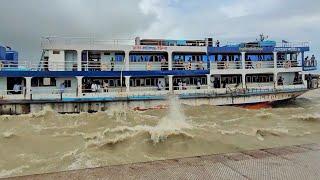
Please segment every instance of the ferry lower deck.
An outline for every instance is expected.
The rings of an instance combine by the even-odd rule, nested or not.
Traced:
[[[81,39],[82,44],[73,39],[45,38],[42,43],[43,52],[39,63],[18,61],[18,57],[1,61],[0,65],[0,114],[18,114],[38,111],[49,105],[59,112],[66,113],[99,111],[107,108],[112,104],[122,104],[127,107],[144,109],[164,106],[163,101],[173,96],[179,97],[185,104],[196,105],[234,105],[260,103],[269,103],[293,99],[310,89],[318,87],[318,79],[306,73],[317,68],[317,62],[314,56],[311,58],[305,57],[310,49],[308,43],[292,43],[286,42],[278,43],[266,39],[262,34],[259,39],[253,42],[233,44],[228,43],[224,45],[217,43],[214,47],[213,38],[202,40],[164,40],[136,38],[134,44],[122,44],[117,41],[110,44],[105,44],[99,41]]]

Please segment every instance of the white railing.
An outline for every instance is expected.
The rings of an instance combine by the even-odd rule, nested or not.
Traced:
[[[124,70],[125,63],[123,62],[111,62],[107,63],[101,62],[91,62],[83,61],[82,64],[82,70],[85,71],[120,71]]]
[[[153,70],[168,70],[168,64],[166,63],[167,64],[163,64],[160,62],[130,62],[129,66],[130,70],[134,71],[141,70],[139,71],[144,70],[150,71]]]
[[[181,63],[177,62],[173,62],[173,65],[172,66],[173,70],[207,70],[208,68],[208,66],[206,62],[179,62]]]
[[[226,62],[228,61],[224,62],[220,61],[221,62],[211,62],[211,69],[216,69],[220,70],[227,69],[242,69],[242,62],[240,61],[235,61],[237,62],[232,61]]]
[[[310,45],[310,43],[308,42],[276,42],[276,47],[282,47],[286,48],[291,47],[309,47]],[[244,42],[229,42],[223,43],[224,42],[220,43],[220,47],[225,46],[236,46],[242,44],[247,44]]]
[[[279,68],[285,68],[287,69],[297,67],[301,67],[301,66],[298,61],[287,60],[279,61],[278,59],[277,66]]]
[[[303,62],[305,67],[317,67],[317,63],[318,65],[317,60],[311,59],[307,60],[304,60]]]
[[[126,92],[126,89],[120,90],[120,88],[109,88],[108,92],[103,91],[95,92],[84,92],[80,94],[71,89],[65,90],[63,92],[59,89],[55,89],[41,92],[42,91],[35,92],[31,91],[31,97],[27,97],[24,92],[20,92],[9,90],[0,91],[0,99],[11,100],[29,100],[62,100],[66,98],[127,98],[131,97],[133,98],[137,97],[139,98],[149,96],[155,96],[156,99],[160,96],[163,96],[163,98],[171,93],[171,92],[166,89],[158,90],[155,88],[147,87],[143,87],[138,91],[134,91]],[[244,88],[237,87],[217,88],[209,88],[205,85],[201,85],[199,90],[197,86],[188,86],[184,89],[175,86],[178,90],[174,90],[173,93],[177,95],[189,96],[196,95],[212,95],[216,96],[221,95],[232,95],[264,93],[301,90],[306,89],[305,84],[298,84],[296,85],[279,85],[276,89],[273,85],[267,86]],[[90,89],[85,91],[91,91]]]
[[[270,68],[274,68],[274,61],[247,61],[245,62],[246,64],[246,69],[255,69]]]
[[[123,39],[103,40],[96,40],[95,38],[83,37],[43,37],[41,41],[41,47],[43,48],[55,46],[74,45],[87,45],[91,46],[104,45],[112,45],[116,46],[121,45],[134,45],[134,39]]]

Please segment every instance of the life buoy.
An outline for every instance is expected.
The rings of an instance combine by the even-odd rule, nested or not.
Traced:
[[[149,61],[147,64],[147,69],[148,71],[152,70],[152,65]]]
[[[285,68],[291,68],[292,65],[290,61],[286,61],[284,65]]]
[[[106,63],[102,63],[101,66],[101,71],[107,71],[108,69],[108,65]]]
[[[184,66],[185,68],[185,70],[192,70],[192,65],[193,64],[189,63]]]
[[[226,61],[224,64],[224,69],[228,69],[229,67],[229,65]]]
[[[260,62],[259,61],[256,65],[257,70],[258,69],[262,68],[262,63]]]

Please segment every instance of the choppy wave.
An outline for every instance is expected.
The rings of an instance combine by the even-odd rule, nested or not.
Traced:
[[[304,121],[311,122],[320,122],[320,113],[316,113],[312,114],[298,115],[293,115],[292,118]]]
[[[13,130],[9,130],[7,131],[2,133],[3,138],[12,138],[16,136],[15,131]]]
[[[260,148],[276,144],[286,145],[304,140],[309,143],[312,139],[317,141],[320,136],[320,117],[319,110],[320,100],[302,98],[292,105],[284,105],[271,109],[250,110],[237,107],[193,106],[180,106],[180,102],[171,96],[168,109],[148,110],[141,112],[133,111],[122,105],[112,106],[104,112],[100,112],[92,114],[88,113],[65,115],[58,114],[48,107],[40,112],[29,115],[13,116],[0,116],[0,145],[6,157],[0,157],[0,176],[2,177],[25,174],[27,172],[49,172],[59,170],[70,170],[105,165],[172,158],[197,154],[212,154],[226,151],[264,146]],[[26,149],[18,149],[19,143],[23,143]],[[20,166],[25,164],[29,166]]]
[[[5,169],[0,171],[0,177],[8,177],[14,174],[18,174],[23,172],[24,170],[29,168],[30,166],[23,165],[25,166],[20,166],[16,168],[8,170]]]

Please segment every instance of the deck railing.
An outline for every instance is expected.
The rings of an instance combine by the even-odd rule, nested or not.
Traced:
[[[90,89],[86,90],[79,95],[76,91],[72,89],[64,90],[62,93],[60,89],[37,91],[31,91],[31,97],[26,96],[25,92],[21,91],[21,93],[16,91],[10,90],[1,91],[0,94],[1,99],[6,100],[44,100],[62,100],[70,98],[72,99],[83,98],[91,99],[108,98],[111,100],[115,98],[142,98],[147,96],[157,98],[164,98],[171,93],[165,88],[161,90],[157,90],[156,88],[151,88],[148,90],[133,91],[127,92],[124,88],[122,92],[116,87],[113,91],[111,87],[108,92],[100,91],[94,92],[90,92]],[[289,85],[279,86],[275,88],[271,86],[269,87],[263,87],[241,88],[229,88],[209,89],[208,86],[202,85],[199,90],[197,86],[188,86],[187,89],[180,90],[176,90],[172,93],[185,97],[204,96],[222,96],[226,95],[233,96],[241,95],[260,94],[280,92],[290,92],[300,90],[306,90],[305,85],[301,84],[299,85]]]
[[[227,69],[242,69],[242,62],[240,61],[228,61],[230,62],[224,61],[226,62],[221,61],[219,62],[211,62],[211,69],[216,69],[220,70]]]
[[[78,71],[77,62],[73,61],[59,62],[42,63],[39,67],[39,63],[35,63],[28,61],[19,61],[19,63],[16,61],[4,61],[0,63],[0,71]],[[83,61],[81,67],[81,71],[125,71],[125,62],[97,62]],[[170,69],[168,64],[163,64],[160,62],[130,62],[128,68],[132,71],[147,71],[166,70]],[[242,69],[242,61],[222,61],[216,62],[210,62],[210,69],[217,70]],[[193,63],[173,64],[172,70],[208,70],[208,63],[203,63],[195,62]],[[245,69],[255,69],[274,68],[274,61],[245,61]],[[277,64],[277,68],[289,68],[302,67],[302,63],[296,60],[278,60]],[[316,69],[317,65],[318,65],[316,60],[312,61],[308,60],[303,62],[305,68]]]
[[[96,40],[95,38],[85,37],[61,37],[55,36],[57,37],[43,37],[41,40],[41,47],[45,49],[46,48],[54,46],[58,46],[75,45],[86,45],[94,47],[94,46],[101,45],[111,45],[115,46],[122,45],[134,45],[134,39],[121,39],[101,40]]]

